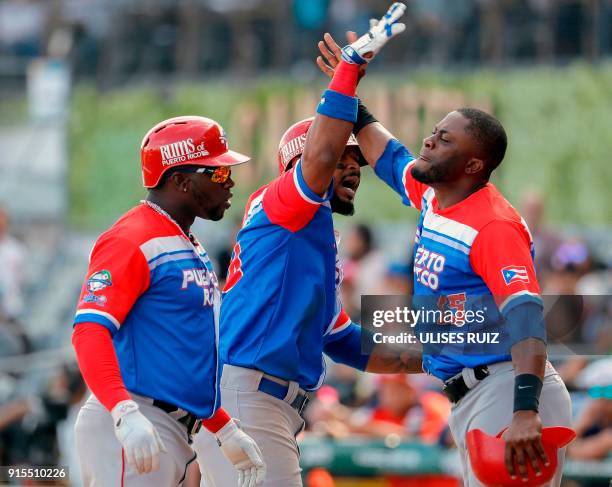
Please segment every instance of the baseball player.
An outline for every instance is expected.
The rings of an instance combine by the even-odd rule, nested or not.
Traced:
[[[266,487],[290,487],[302,485],[296,436],[303,427],[302,411],[308,401],[308,393],[321,386],[325,371],[324,352],[333,359],[359,369],[380,372],[401,372],[406,367],[398,356],[383,360],[376,354],[361,354],[360,327],[350,321],[339,302],[337,289],[341,280],[341,271],[337,263],[337,245],[331,213],[351,214],[360,174],[359,162],[360,156],[354,141],[349,140],[357,109],[356,90],[360,65],[351,60],[343,63],[323,95],[314,120],[303,121],[290,128],[283,137],[279,149],[280,176],[253,194],[247,204],[242,228],[238,234],[224,294],[221,315],[219,352],[222,365],[221,394],[224,407],[239,419],[245,431],[255,439],[261,448],[267,466]],[[233,484],[236,475],[229,464],[218,455],[210,438],[198,434],[194,444],[203,473],[203,485],[222,487]],[[375,54],[393,36],[403,31],[404,25],[396,23],[406,8],[401,4],[393,4],[379,27],[352,45],[356,55]]]
[[[220,298],[216,277],[207,253],[189,229],[196,217],[219,221],[230,204],[232,186],[231,166],[249,161],[248,157],[230,150],[223,129],[213,120],[195,116],[171,118],[158,124],[145,135],[140,149],[144,185],[148,190],[147,199],[124,215],[96,241],[90,256],[88,275],[81,292],[74,321],[73,342],[82,374],[93,394],[81,409],[76,424],[76,439],[84,486],[166,486],[182,484],[187,466],[196,458],[190,440],[202,424],[215,436],[222,452],[237,470],[237,481],[230,485],[252,486],[261,484],[266,472],[258,446],[220,406],[217,372],[218,317]]]
[[[475,108],[462,108],[450,113],[435,125],[430,136],[425,137],[417,159],[360,104],[353,131],[364,155],[379,177],[401,196],[403,203],[420,211],[413,254],[415,295],[436,296],[439,304],[455,313],[488,309],[487,318],[480,328],[472,324],[471,331],[486,330],[488,325],[503,324],[501,341],[507,344],[506,351],[464,354],[423,353],[422,369],[445,382],[444,390],[453,405],[449,424],[462,458],[465,484],[471,486],[480,485],[468,460],[465,439],[468,431],[477,428],[494,435],[507,428],[503,435],[506,442],[506,467],[510,475],[526,482],[530,479],[527,463],[537,476],[548,462],[541,440],[542,425],[569,426],[571,419],[570,397],[561,379],[547,359],[543,306],[533,264],[533,242],[525,222],[489,180],[492,173],[504,159],[507,143],[505,129],[493,116]],[[334,77],[344,52],[327,33],[319,46],[322,56],[316,61],[323,72]],[[565,449],[560,449],[558,466],[552,485],[560,484]],[[349,33],[349,41],[355,38],[354,33]]]

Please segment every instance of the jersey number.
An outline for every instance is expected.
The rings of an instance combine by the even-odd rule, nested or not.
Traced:
[[[454,324],[458,326],[463,326],[464,323],[466,295],[465,293],[457,293],[455,294],[451,294],[447,296],[441,296],[438,300],[438,307],[444,314],[444,311],[448,310],[452,311],[456,318],[451,322],[446,322],[446,324]]]
[[[239,241],[234,246],[233,252],[232,259],[229,266],[227,280],[224,288],[224,292],[227,292],[231,290],[243,276],[242,267],[242,262],[240,258],[241,249]]]

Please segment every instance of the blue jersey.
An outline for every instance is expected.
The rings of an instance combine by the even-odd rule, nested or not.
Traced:
[[[141,395],[171,403],[202,418],[209,418],[218,407],[217,353],[218,317],[220,306],[220,293],[211,263],[205,251],[196,241],[192,243],[172,220],[144,203],[128,212],[97,240],[91,252],[88,275],[81,293],[74,322],[77,327],[84,323],[95,323],[106,327],[111,333],[123,381],[127,390]]]
[[[495,325],[502,332],[501,343],[509,343],[508,332],[499,326],[508,312],[519,304],[532,301],[540,305],[539,288],[534,269],[532,239],[524,221],[491,183],[451,207],[439,210],[433,188],[414,180],[410,171],[414,158],[406,148],[396,140],[391,140],[375,167],[375,173],[402,197],[403,203],[420,211],[413,254],[414,294],[430,304],[434,297],[442,297],[435,302],[443,308],[464,313],[481,311],[486,318],[484,322],[470,324],[470,331],[479,332]],[[462,368],[503,361],[512,358],[506,353],[483,353],[464,354],[423,354],[423,370],[445,380],[460,372]]]
[[[310,190],[303,178],[299,164],[253,194],[247,205],[242,228],[237,236],[221,308],[219,356],[222,363],[256,369],[285,380],[298,382],[302,388],[310,390],[317,388],[323,380],[325,366],[322,354],[327,340],[336,340],[351,330],[350,321],[342,311],[336,290],[341,280],[341,273],[337,261],[337,246],[329,201],[332,187],[323,199]]]

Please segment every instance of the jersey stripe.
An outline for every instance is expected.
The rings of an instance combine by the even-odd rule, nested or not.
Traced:
[[[530,296],[534,298],[534,301],[542,302],[541,298],[538,293],[531,292],[526,290],[522,290],[506,298],[498,307],[499,311],[503,313],[505,308],[514,300],[521,297],[526,296]]]
[[[96,315],[105,318],[109,321],[114,325],[116,329],[120,329],[120,324],[118,320],[114,316],[109,313],[101,311],[96,309],[88,308],[83,308],[76,311],[76,316],[79,317],[83,315]]]
[[[424,227],[421,233],[421,236],[429,239],[443,244],[451,248],[458,250],[463,253],[469,255],[470,251],[470,247],[447,236],[441,235],[439,233],[428,230]]]
[[[301,169],[301,162],[299,160],[293,173],[293,177],[295,185],[301,197],[306,201],[312,204],[317,205],[321,204],[325,200],[327,199],[327,192],[324,197],[320,197],[309,188],[306,182],[303,177]]]
[[[198,259],[198,257],[193,250],[183,250],[161,254],[156,257],[151,261],[148,262],[149,268],[151,271],[160,266],[164,264],[169,262],[190,259]]]
[[[410,206],[416,208],[416,204],[414,202],[410,197],[410,195],[407,186],[407,180],[406,182],[408,172],[412,167],[415,163],[416,162],[411,162],[410,164],[406,165],[402,174],[402,185],[404,189],[406,196],[410,202]]]
[[[140,245],[140,248],[146,259],[150,263],[157,257],[163,254],[168,254],[179,251],[192,251],[193,248],[186,238],[177,234],[176,236],[156,237],[149,240]]]
[[[478,231],[469,226],[430,211],[425,214],[423,224],[423,228],[447,237],[461,243],[469,248],[472,244],[478,234]]]

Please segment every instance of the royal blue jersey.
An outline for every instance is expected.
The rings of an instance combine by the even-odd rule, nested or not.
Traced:
[[[533,245],[531,236],[523,219],[491,183],[451,207],[439,209],[433,188],[414,180],[410,171],[415,159],[406,148],[396,140],[391,140],[375,166],[375,173],[402,197],[403,203],[420,211],[413,254],[414,296],[423,296],[422,302],[435,303],[443,308],[464,313],[480,311],[487,318],[483,321],[475,320],[469,324],[459,324],[467,331],[479,332],[494,328],[501,332],[501,345],[510,343],[509,332],[501,326],[508,312],[520,303],[533,302],[541,305],[540,292],[533,265]],[[480,352],[474,347],[464,354],[456,353],[458,347],[450,347],[452,354],[423,354],[423,367],[425,371],[445,380],[460,372],[462,368],[508,360],[512,357],[507,353],[485,353],[490,350],[510,347],[483,346]],[[443,297],[441,301],[432,297]]]
[[[220,306],[220,294],[212,265],[204,249],[194,240],[194,245],[174,222],[148,205],[142,204],[127,213],[96,241],[91,253],[88,274],[83,286],[74,322],[75,326],[94,323],[104,326],[111,333],[123,381],[127,390],[137,394],[171,403],[202,418],[209,418],[218,407],[217,353],[218,317]]]
[[[247,204],[242,228],[238,233],[221,306],[219,356],[222,363],[255,369],[286,380],[298,382],[302,388],[310,390],[317,388],[323,380],[325,366],[322,354],[327,341],[355,330],[342,310],[336,293],[342,277],[337,261],[337,247],[329,198],[333,189],[331,185],[325,197],[319,197],[306,185],[299,163],[293,168],[254,193]]]

